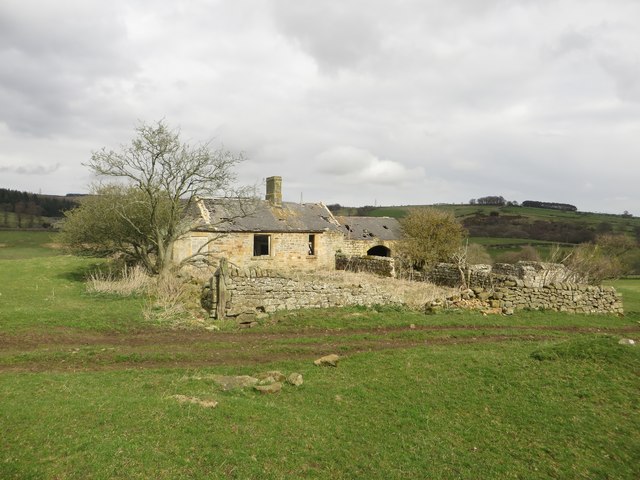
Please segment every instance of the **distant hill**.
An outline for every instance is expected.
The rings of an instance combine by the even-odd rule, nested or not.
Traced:
[[[507,205],[461,205],[440,204],[432,205],[383,206],[379,207],[368,206],[355,208],[329,205],[333,212],[340,215],[383,216],[402,218],[411,208],[430,207],[450,211],[461,221],[472,237],[484,237],[526,239],[549,242],[577,244],[593,240],[598,234],[611,233],[619,233],[631,236],[640,241],[640,218],[625,214],[620,215],[573,211],[569,209],[561,210],[556,208]]]

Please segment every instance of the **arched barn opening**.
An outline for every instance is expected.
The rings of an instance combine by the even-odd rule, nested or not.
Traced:
[[[391,250],[388,248],[384,246],[380,245],[373,247],[367,251],[367,255],[373,256],[386,257],[390,257],[391,255]]]

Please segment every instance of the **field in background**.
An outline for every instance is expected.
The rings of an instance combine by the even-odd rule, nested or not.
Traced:
[[[430,207],[450,211],[458,218],[462,219],[477,214],[489,215],[493,212],[497,212],[501,215],[515,215],[524,217],[532,221],[541,220],[561,221],[585,223],[592,226],[596,226],[604,222],[610,223],[614,231],[633,233],[633,227],[640,226],[640,216],[627,217],[620,215],[589,212],[574,212],[540,208],[513,206],[467,205],[452,205],[441,204],[437,205],[415,205],[380,207],[372,207],[366,215],[376,217],[387,216],[397,218],[403,218],[411,208]],[[344,214],[354,215],[357,209],[347,207]]]
[[[640,279],[612,282],[625,295],[625,317],[571,315],[548,312],[521,312],[509,317],[466,312],[426,315],[397,308],[362,308],[288,312],[273,316],[254,329],[240,330],[226,323],[220,331],[175,328],[143,319],[144,298],[88,294],[82,279],[101,261],[68,256],[54,247],[55,239],[42,235],[0,231],[0,313],[0,479],[185,478],[495,478],[598,478],[637,479],[640,475],[636,452],[640,451],[640,348],[618,345],[619,338],[640,339]],[[261,395],[251,390],[222,391],[210,376],[254,374],[274,369],[304,374],[302,387],[287,386],[277,395]],[[318,368],[311,362],[327,352],[344,356],[337,368]],[[176,395],[220,402],[215,409],[176,401]]]
[[[633,238],[640,238],[640,217],[584,212],[572,212],[530,207],[473,205],[440,205],[432,205],[365,207],[357,208],[341,207],[336,213],[340,215],[361,215],[379,217],[386,216],[401,219],[413,208],[431,207],[452,212],[460,222],[471,221],[470,242],[483,245],[494,261],[499,261],[501,256],[507,253],[520,251],[523,246],[529,245],[535,248],[543,261],[549,261],[557,245],[567,254],[575,244],[566,242],[572,238],[593,238],[598,234],[605,233],[624,234]],[[514,235],[522,231],[522,224],[550,223],[555,226],[541,226],[532,230],[528,238],[519,238]],[[554,241],[548,240],[555,230],[566,228],[566,236]],[[491,220],[502,219],[499,225],[491,225]],[[479,236],[481,235],[502,235],[500,236]]]

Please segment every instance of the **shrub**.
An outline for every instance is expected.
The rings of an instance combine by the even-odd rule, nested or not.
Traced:
[[[595,242],[577,246],[567,260],[567,266],[576,272],[591,284],[598,284],[607,279],[617,278],[630,272],[633,265],[633,258],[638,250],[636,243],[630,237],[623,235],[606,234],[597,237]]]
[[[407,216],[400,220],[403,236],[398,246],[398,252],[401,257],[417,268],[423,268],[431,266],[440,261],[447,261],[460,247],[464,233],[464,229],[451,212],[444,211],[431,208],[418,208],[410,211]]]
[[[533,247],[529,245],[524,245],[519,251],[513,252],[507,252],[501,255],[497,258],[497,262],[501,263],[505,263],[514,264],[520,261],[541,261],[540,255],[537,250]]]
[[[475,265],[482,264],[491,265],[493,261],[486,248],[482,245],[473,243],[468,246],[466,254],[466,263],[469,265]]]

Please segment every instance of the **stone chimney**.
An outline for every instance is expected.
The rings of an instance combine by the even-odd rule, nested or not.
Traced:
[[[266,194],[265,199],[270,202],[273,206],[280,207],[282,206],[282,177],[278,176],[273,176],[266,179]]]

